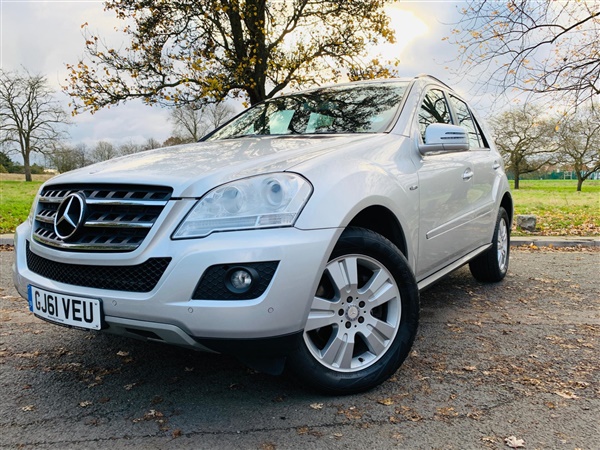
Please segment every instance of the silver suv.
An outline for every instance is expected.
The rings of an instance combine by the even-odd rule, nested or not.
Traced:
[[[456,92],[432,77],[422,76],[412,79],[378,80],[321,88],[272,99],[247,110],[197,143],[150,151],[101,163],[53,178],[41,187],[27,222],[17,228],[14,283],[34,314],[53,323],[234,355],[252,367],[271,373],[281,373],[284,368],[321,391],[344,394],[370,389],[390,377],[407,357],[417,331],[419,312],[419,291],[468,262],[475,278],[482,281],[502,281],[508,268],[512,201],[501,157],[476,116]]]

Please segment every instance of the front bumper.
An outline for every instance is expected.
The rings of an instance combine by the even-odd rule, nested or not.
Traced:
[[[71,285],[42,277],[27,268],[26,247],[31,232],[29,224],[25,223],[18,228],[15,237],[16,254],[13,275],[15,285],[22,296],[27,298],[27,286],[31,284],[53,292],[101,299],[106,331],[115,334],[161,341],[182,346],[205,349],[201,342],[211,342],[215,339],[252,340],[296,334],[302,330],[323,268],[342,229],[302,230],[291,228],[215,233],[203,239],[172,240],[167,236],[155,236],[151,243],[132,253],[72,253],[48,248],[29,240],[30,251],[41,257],[64,264],[116,266],[132,266],[153,258],[171,257],[171,262],[155,287],[149,292],[128,292]],[[279,261],[277,269],[267,289],[259,297],[247,300],[230,300],[192,299],[193,293],[202,274],[212,265],[253,263],[263,261]]]

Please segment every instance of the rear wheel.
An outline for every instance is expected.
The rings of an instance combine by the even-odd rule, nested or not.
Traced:
[[[335,248],[323,273],[308,316],[301,346],[289,359],[290,367],[298,377],[322,391],[335,394],[349,394],[369,389],[383,382],[395,372],[407,356],[414,340],[418,324],[419,302],[417,285],[406,259],[392,243],[380,235],[369,230],[358,228],[350,228],[344,232]]]
[[[510,231],[508,214],[504,208],[500,207],[496,222],[496,226],[491,247],[485,252],[469,262],[470,271],[477,280],[484,282],[497,282],[502,280],[505,276],[508,270],[510,251]]]

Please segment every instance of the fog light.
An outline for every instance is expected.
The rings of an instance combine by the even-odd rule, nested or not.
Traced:
[[[228,289],[232,292],[238,294],[244,293],[250,290],[259,277],[256,271],[250,268],[240,267],[236,267],[229,270],[226,274],[225,283]]]

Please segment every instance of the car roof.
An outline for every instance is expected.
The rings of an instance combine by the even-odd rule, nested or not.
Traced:
[[[445,83],[432,75],[424,74],[420,74],[413,77],[378,78],[374,79],[353,81],[338,83],[334,83],[307,89],[302,89],[298,91],[287,92],[282,96],[291,96],[299,94],[312,92],[324,89],[349,87],[353,86],[362,85],[388,83],[395,83],[400,82],[409,83],[419,81],[432,81],[443,86],[452,92],[454,90]]]

